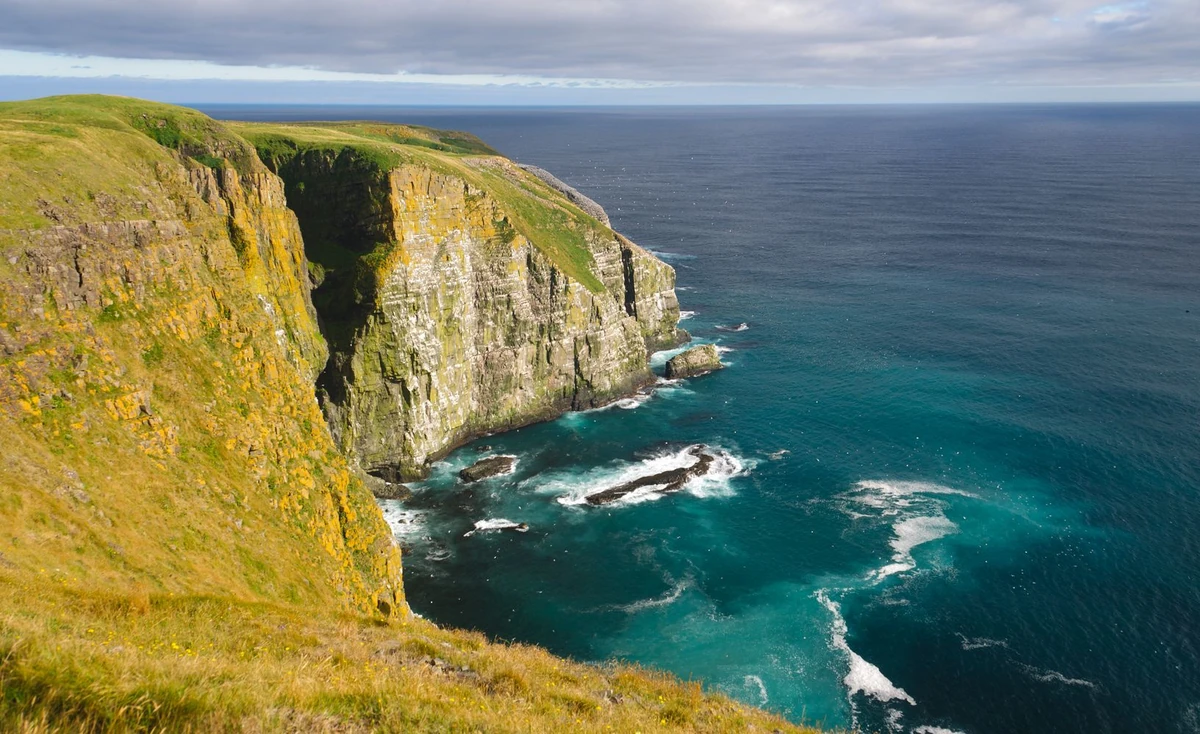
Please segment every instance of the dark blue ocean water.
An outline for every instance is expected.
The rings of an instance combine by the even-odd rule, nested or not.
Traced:
[[[693,335],[727,348],[728,369],[607,410],[577,414],[478,443],[521,457],[515,474],[464,488],[453,474],[480,455],[475,445],[453,454],[405,505],[385,508],[402,529],[409,601],[424,616],[591,661],[617,657],[661,667],[797,718],[876,732],[1200,732],[1200,107],[971,107],[696,110],[470,111],[315,109],[212,110],[240,118],[381,118],[470,130],[516,159],[548,168],[607,207],[617,228],[674,264]],[[695,442],[722,450],[722,474],[677,495],[597,509],[569,503],[581,493],[659,467],[682,465],[681,450]],[[487,517],[528,522],[529,533],[463,533]]]

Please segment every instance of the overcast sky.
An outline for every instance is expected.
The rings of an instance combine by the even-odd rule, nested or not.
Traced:
[[[1075,0],[362,0],[0,0],[0,98],[72,91],[145,92],[174,101],[378,102],[430,104],[683,103],[1200,100],[1200,0],[1152,0],[1104,4]]]

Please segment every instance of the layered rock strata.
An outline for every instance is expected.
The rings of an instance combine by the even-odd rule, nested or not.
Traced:
[[[673,268],[581,211],[537,179],[503,158],[466,159],[458,166],[418,160],[382,165],[350,148],[339,152],[317,149],[276,160],[314,260],[330,262],[329,276],[315,296],[333,352],[320,384],[332,432],[344,449],[370,472],[393,480],[421,478],[432,461],[472,438],[610,402],[652,382],[647,351],[680,342]]]

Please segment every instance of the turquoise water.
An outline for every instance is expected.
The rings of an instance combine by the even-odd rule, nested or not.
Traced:
[[[1071,732],[1200,731],[1200,112],[1196,107],[667,110],[663,111],[258,111],[264,117],[382,117],[471,130],[512,156],[550,169],[606,206],[617,227],[676,266],[688,330],[725,348],[726,371],[656,389],[652,396],[482,440],[451,455],[405,504],[384,503],[406,549],[406,584],[413,609],[436,621],[539,644],[583,660],[622,658],[665,668],[792,717],[874,731]],[[686,461],[681,452],[698,442],[721,452],[720,473],[677,494],[598,508],[573,503],[583,492]],[[515,473],[467,487],[455,481],[456,470],[492,452],[519,456]],[[502,518],[530,524],[529,532],[469,532],[476,521]]]

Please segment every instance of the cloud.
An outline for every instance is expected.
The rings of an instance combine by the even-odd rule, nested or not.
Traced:
[[[148,3],[143,0],[0,0],[0,48],[102,57],[204,61],[222,65],[301,68],[316,73],[475,75],[723,84],[852,85],[881,86],[947,84],[1154,84],[1166,81],[1200,81],[1200,1],[1171,0],[1110,4],[1065,0],[348,0],[335,3],[312,0],[183,0]]]

